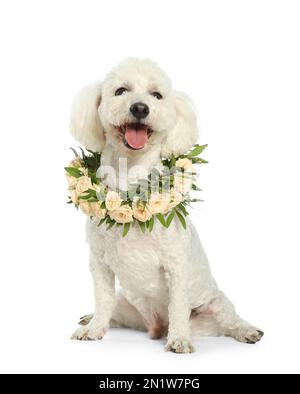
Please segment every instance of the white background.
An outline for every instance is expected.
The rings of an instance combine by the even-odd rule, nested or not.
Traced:
[[[0,2],[0,67],[1,197],[0,338],[0,372],[164,373],[214,373],[299,372],[299,286],[300,267],[299,238],[300,65],[300,9],[298,1],[213,1],[112,0],[108,1],[11,1]],[[148,57],[157,61],[170,75],[176,88],[186,91],[198,106],[201,131],[200,142],[209,144],[205,157],[211,162],[202,169],[199,181],[205,200],[192,214],[209,257],[213,271],[220,285],[233,301],[242,316],[265,331],[264,339],[256,346],[240,344],[229,338],[195,339],[197,352],[191,355],[178,355],[163,352],[163,341],[151,341],[146,334],[125,330],[111,330],[102,342],[77,342],[68,340],[80,315],[92,312],[93,305],[91,281],[88,269],[88,254],[84,233],[84,217],[66,204],[66,185],[63,168],[72,156],[67,147],[77,145],[68,134],[69,106],[76,91],[87,83],[101,78],[119,61],[128,56]]]

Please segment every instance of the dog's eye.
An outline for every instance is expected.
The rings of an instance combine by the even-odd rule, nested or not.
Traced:
[[[124,87],[122,87],[118,88],[115,92],[115,96],[119,96],[123,94],[128,91],[128,89]]]
[[[160,100],[164,97],[158,92],[152,92],[151,95],[157,99]]]

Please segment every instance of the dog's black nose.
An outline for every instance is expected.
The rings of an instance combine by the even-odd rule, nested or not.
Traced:
[[[138,119],[142,119],[148,116],[149,112],[149,107],[145,104],[141,102],[137,102],[137,103],[132,104],[130,108],[130,111],[134,117]]]

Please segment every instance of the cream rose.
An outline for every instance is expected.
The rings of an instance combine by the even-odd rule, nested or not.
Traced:
[[[132,208],[133,212],[133,216],[138,220],[142,222],[145,222],[149,220],[152,216],[151,212],[149,208],[148,204],[145,204],[139,201],[138,202],[134,202]]]
[[[106,207],[109,211],[112,211],[117,209],[120,208],[122,200],[121,199],[118,193],[114,191],[108,191],[105,201]]]
[[[182,194],[179,192],[173,189],[172,189],[170,193],[170,199],[169,208],[171,209],[175,207],[182,202],[183,198]]]
[[[118,208],[108,212],[109,216],[118,223],[128,223],[133,221],[133,213],[131,207],[128,205],[123,205]]]
[[[81,159],[78,157],[77,157],[71,161],[69,165],[69,167],[73,167],[78,168],[82,167],[83,163]]]
[[[96,217],[100,219],[104,218],[106,214],[106,209],[102,209],[101,207],[101,203],[95,202],[82,201],[81,203],[80,201],[80,208],[86,215]]]
[[[105,208],[101,208],[101,203],[95,202],[91,202],[90,205],[91,203],[92,216],[96,217],[100,219],[104,218],[106,214],[106,210]]]
[[[149,208],[152,214],[165,213],[168,211],[169,201],[169,197],[167,194],[163,194],[155,193],[153,194],[152,194],[149,200]]]
[[[176,161],[175,166],[181,168],[188,172],[194,172],[193,165],[191,160],[186,158],[180,158]]]
[[[82,194],[89,189],[93,188],[92,187],[92,184],[91,179],[87,176],[83,176],[79,178],[77,182],[76,189],[77,194],[80,195]]]
[[[76,187],[78,180],[77,178],[70,175],[71,174],[66,173],[66,178],[70,189],[74,189]]]
[[[96,191],[97,194],[100,190],[100,186],[96,184],[93,183],[91,189]]]
[[[92,208],[91,203],[90,203],[86,201],[81,201],[79,205],[81,210],[82,210],[82,212],[89,216],[93,216],[93,212]]]
[[[193,179],[192,176],[181,173],[176,173],[174,176],[174,190],[184,195],[188,193],[189,192],[191,188],[193,183]]]
[[[88,176],[88,169],[83,167],[79,167],[81,168],[78,168],[84,176]]]
[[[72,189],[71,191],[70,189],[70,196],[72,201],[76,206],[78,203],[78,195],[76,191],[77,190]]]

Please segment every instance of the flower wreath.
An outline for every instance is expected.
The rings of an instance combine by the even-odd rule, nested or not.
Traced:
[[[115,225],[123,228],[123,237],[127,234],[131,226],[137,223],[144,234],[146,230],[151,232],[156,218],[167,229],[176,215],[185,230],[186,224],[185,218],[188,214],[186,207],[192,202],[201,201],[190,196],[191,190],[200,190],[195,183],[196,173],[192,164],[208,163],[199,156],[208,145],[200,145],[196,144],[188,153],[176,157],[172,155],[161,160],[162,169],[154,168],[146,179],[142,179],[134,184],[130,184],[127,191],[111,191],[97,176],[97,171],[101,165],[101,154],[88,150],[87,154],[82,148],[80,154],[71,148],[76,156],[65,169],[69,187],[69,199],[68,204],[73,204],[91,218],[99,218],[99,226],[105,224],[107,231]]]

